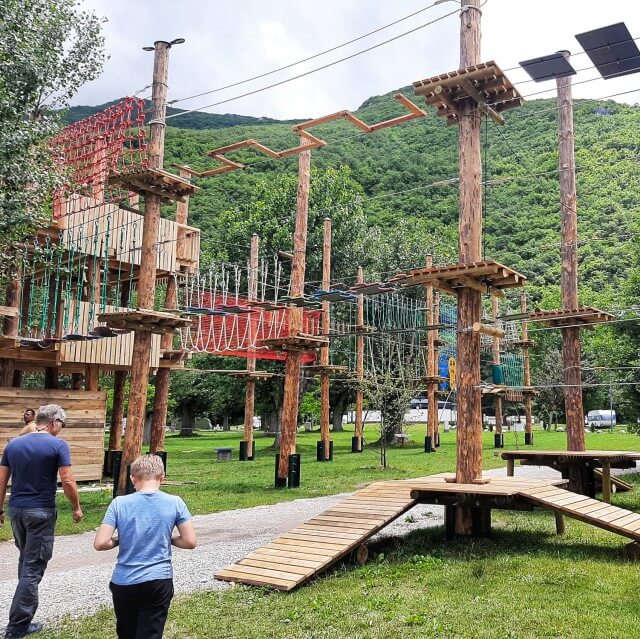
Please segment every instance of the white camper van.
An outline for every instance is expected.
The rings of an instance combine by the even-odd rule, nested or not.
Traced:
[[[616,416],[615,411],[607,410],[593,410],[588,412],[585,421],[587,427],[602,428],[613,428],[616,424]]]

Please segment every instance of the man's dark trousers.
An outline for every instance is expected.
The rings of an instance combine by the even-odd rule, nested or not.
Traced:
[[[6,635],[22,636],[26,631],[36,612],[38,605],[38,587],[53,552],[54,536],[54,529],[56,521],[56,508],[18,508],[10,507],[11,522],[15,543],[20,553],[18,567],[18,583],[9,613],[9,623],[6,629]]]
[[[158,639],[162,638],[170,604],[174,594],[173,579],[158,579],[131,585],[117,585],[112,582],[108,585],[112,593],[116,621],[116,627],[118,639]]]

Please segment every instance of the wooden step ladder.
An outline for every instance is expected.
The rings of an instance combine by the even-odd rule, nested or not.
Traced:
[[[365,541],[415,505],[416,501],[410,497],[411,485],[400,482],[378,482],[358,491],[339,503],[215,574],[215,579],[258,586],[264,586],[284,591],[290,591],[337,562],[360,547]]]
[[[520,495],[534,504],[603,529],[629,538],[635,541],[640,541],[640,514],[629,510],[608,504],[586,496],[555,487],[551,486],[521,490]]]

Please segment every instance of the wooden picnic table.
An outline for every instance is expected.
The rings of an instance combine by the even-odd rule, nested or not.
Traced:
[[[520,450],[516,451],[506,451],[501,454],[502,459],[507,460],[507,476],[514,476],[515,461],[519,459],[522,465],[530,465],[545,466],[553,468],[561,473],[562,477],[569,480],[569,490],[594,498],[596,490],[596,469],[602,469],[602,500],[610,504],[611,486],[611,468],[619,468],[626,469],[635,467],[635,461],[640,459],[640,452],[626,451],[612,451],[592,450],[588,451],[544,450]]]

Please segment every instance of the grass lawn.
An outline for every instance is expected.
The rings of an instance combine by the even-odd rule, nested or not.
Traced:
[[[414,532],[406,540],[395,540],[373,550],[371,561],[363,566],[340,566],[297,591],[286,594],[239,586],[220,592],[206,592],[177,598],[172,605],[165,637],[169,639],[260,639],[285,637],[289,639],[502,639],[506,638],[529,639],[636,639],[640,625],[640,599],[638,595],[638,565],[622,560],[621,551],[626,539],[568,519],[566,535],[555,536],[553,515],[545,512],[517,513],[494,511],[494,533],[492,539],[463,542],[445,542],[442,528]],[[113,612],[105,610],[91,617],[63,623],[42,633],[42,639],[109,639],[115,636]],[[613,495],[616,504],[640,511],[640,475],[631,477],[637,487],[634,492]],[[537,444],[547,443],[542,433]],[[607,441],[604,435],[598,437],[598,443]]]
[[[394,447],[388,450],[388,469],[381,468],[378,448],[369,447],[361,454],[351,454],[351,430],[334,434],[334,462],[322,463],[316,462],[316,443],[319,438],[319,432],[299,433],[298,450],[301,454],[301,487],[297,489],[274,489],[274,439],[256,432],[256,462],[238,462],[238,447],[243,434],[239,431],[221,432],[204,432],[188,439],[171,435],[166,438],[168,480],[195,482],[187,485],[165,487],[166,491],[183,497],[193,514],[202,514],[237,508],[244,508],[300,498],[320,496],[353,490],[361,484],[377,480],[415,477],[455,469],[455,431],[441,434],[441,446],[435,454],[424,454],[423,447],[425,425],[419,424],[408,427],[412,442],[402,447]],[[111,498],[110,490],[81,493],[85,519],[79,526],[72,523],[68,502],[60,494],[57,534],[66,534],[97,528]],[[586,434],[587,447],[592,449],[627,450],[640,450],[640,438],[632,434],[607,432]],[[539,430],[534,435],[535,448],[566,449],[566,434]],[[505,466],[493,447],[493,434],[488,432],[484,434],[484,469]],[[234,462],[216,462],[213,449],[221,446],[232,446]],[[523,448],[523,433],[505,433],[505,449]],[[372,442],[377,439],[377,429],[371,425],[365,432],[365,439]],[[0,528],[0,541],[12,538],[9,525]]]

